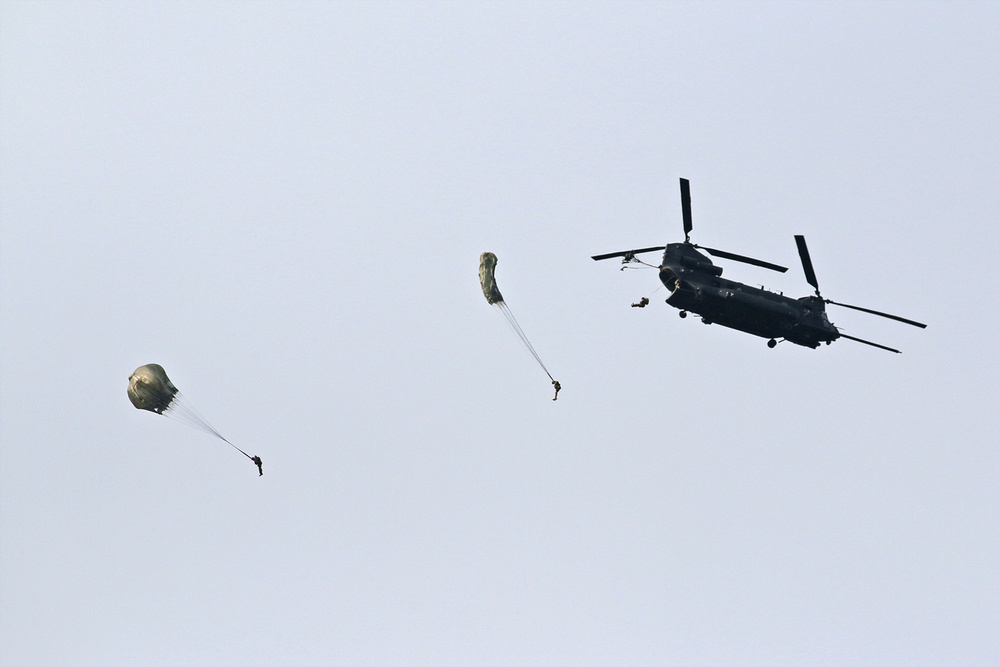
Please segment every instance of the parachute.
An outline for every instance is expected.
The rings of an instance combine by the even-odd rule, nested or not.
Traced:
[[[251,456],[229,441],[204,419],[187,401],[167,376],[163,367],[158,364],[146,364],[136,369],[129,378],[127,394],[135,408],[149,411],[169,417],[205,432],[227,443],[256,464],[262,476],[262,462],[258,456]]]
[[[498,259],[493,252],[483,252],[480,257],[479,277],[483,293],[488,303],[497,307],[504,316],[509,325],[552,382],[555,392],[553,400],[557,400],[558,394],[561,388],[560,383],[554,379],[542,360],[523,331],[504,300],[496,284],[495,275],[495,270]]]
[[[495,268],[498,260],[495,254],[491,252],[485,252],[481,254],[480,261],[479,277],[483,292],[488,302],[492,305],[503,303],[503,298],[497,287],[495,279]]]

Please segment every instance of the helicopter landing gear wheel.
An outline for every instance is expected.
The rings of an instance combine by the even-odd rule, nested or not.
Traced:
[[[773,349],[777,345],[777,341],[776,340],[772,338],[772,339],[768,340],[767,345],[768,347]]]
[[[679,317],[683,319],[684,318],[686,318],[688,314],[686,311],[683,310],[679,312]]]

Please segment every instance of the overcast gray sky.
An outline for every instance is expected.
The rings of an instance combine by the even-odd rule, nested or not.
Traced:
[[[984,3],[102,3],[6,2],[0,8],[0,659],[6,665],[997,665],[1000,661],[1000,471],[996,272],[1000,210],[1000,4]],[[806,235],[824,296],[928,322],[926,331],[833,306],[830,317],[844,332],[903,349],[899,356],[844,340],[814,351],[676,317],[653,271],[623,271],[590,255],[682,240],[677,178],[691,178],[696,242],[791,266],[786,275],[721,260],[727,276],[797,296],[808,294],[792,235]],[[199,431],[131,406],[124,391],[132,369],[160,362],[187,397],[229,440],[264,460],[264,477],[235,450]],[[487,249],[499,255],[498,282],[513,312],[564,391],[553,403],[548,379],[478,290],[478,256]]]

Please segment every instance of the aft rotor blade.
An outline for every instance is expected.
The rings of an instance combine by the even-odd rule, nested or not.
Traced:
[[[827,303],[832,304],[864,312],[898,321],[921,328],[926,328],[927,325],[922,323],[879,311],[833,301],[828,299],[823,299]]]
[[[693,228],[691,208],[690,188],[688,179],[680,178],[680,185],[683,221],[685,236],[685,242],[688,241],[689,235]]]
[[[593,256],[591,257],[596,261],[618,257],[626,257],[638,254],[657,251],[665,249],[665,246],[654,247],[617,252]]]
[[[787,267],[785,267],[760,260],[724,251],[702,246],[694,246],[706,251],[715,256],[758,266],[783,273],[787,271]]]
[[[862,339],[854,337],[841,333],[838,337],[844,338],[858,342],[891,352],[896,353],[901,353],[899,350],[886,346]]]
[[[807,281],[811,285],[816,289],[817,295],[819,292],[818,281],[816,277],[806,244],[804,236],[796,234],[795,239],[802,264]]]

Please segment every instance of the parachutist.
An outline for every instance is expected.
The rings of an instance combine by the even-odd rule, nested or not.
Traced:
[[[254,462],[262,476],[262,461],[258,456],[251,456],[223,436],[182,399],[182,395],[174,384],[168,378],[163,367],[157,364],[146,364],[136,369],[129,378],[127,394],[135,408],[149,411],[176,419],[212,435],[226,443]]]
[[[555,394],[553,400],[552,398],[553,401],[557,400],[558,394],[561,389],[561,384],[556,380],[552,380],[552,383],[555,389]]]
[[[497,288],[495,277],[495,270],[497,262],[497,256],[490,252],[483,252],[480,257],[479,277],[483,293],[488,303],[498,308],[503,314],[511,328],[534,358],[538,364],[554,384],[557,397],[560,386],[548,370],[522,329]]]
[[[649,299],[646,297],[642,297],[638,303],[631,304],[632,307],[644,308],[649,303]]]

